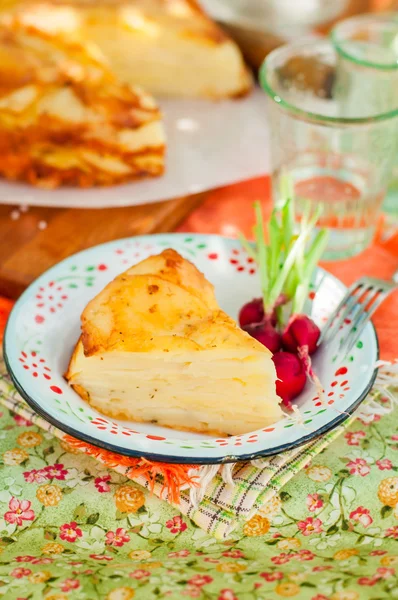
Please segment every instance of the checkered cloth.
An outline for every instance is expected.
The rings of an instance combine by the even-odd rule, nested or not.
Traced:
[[[199,502],[194,501],[192,490],[187,489],[182,491],[180,501],[177,507],[182,513],[191,519],[201,528],[219,539],[227,539],[238,525],[250,519],[266,505],[294,475],[307,466],[311,459],[322,451],[346,429],[356,417],[351,417],[341,426],[307,445],[269,458],[257,460],[250,463],[238,463],[228,467],[226,477],[226,466],[206,466],[206,476],[201,478],[205,490],[201,490],[201,498]],[[3,362],[0,359],[0,403],[10,410],[49,432],[61,440],[65,437],[64,433],[47,422],[33,411],[18,394],[7,373]],[[128,467],[116,465],[113,469],[145,487],[150,487],[144,476],[130,477]],[[156,480],[153,491],[159,498],[171,502],[161,480]]]

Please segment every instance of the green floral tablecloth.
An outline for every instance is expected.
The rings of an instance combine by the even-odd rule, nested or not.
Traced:
[[[49,434],[4,409],[0,419],[0,454],[2,463],[0,477],[0,595],[9,600],[76,600],[119,600],[184,597],[211,600],[241,600],[290,598],[318,600],[354,600],[398,598],[397,570],[398,566],[398,412],[367,425],[358,421],[284,488],[280,494],[227,542],[219,542],[191,523],[174,509],[116,473],[105,470],[95,459],[79,454],[72,454]]]

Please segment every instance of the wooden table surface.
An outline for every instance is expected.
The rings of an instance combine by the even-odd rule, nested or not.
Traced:
[[[19,213],[18,220],[13,220],[11,216],[16,207],[0,205],[0,295],[16,299],[32,281],[51,266],[70,255],[91,246],[119,238],[143,234],[172,231],[203,201],[205,193],[144,206],[101,209],[95,210],[30,207],[26,213]],[[39,225],[46,227],[40,230]]]

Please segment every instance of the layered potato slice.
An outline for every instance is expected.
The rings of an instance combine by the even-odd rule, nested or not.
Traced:
[[[95,42],[108,60],[113,71],[122,81],[139,85],[156,95],[218,98],[238,96],[248,93],[252,85],[252,79],[238,47],[203,11],[196,0],[99,0],[12,0],[9,9],[14,8],[24,22],[49,33],[75,35],[77,31],[86,40]]]
[[[237,326],[235,322],[218,307],[213,287],[195,267],[173,250],[165,250],[161,255],[151,257],[118,276],[96,297],[86,307],[82,315],[82,334],[75,348],[65,377],[80,396],[102,413],[112,418],[156,423],[162,426],[205,433],[226,434],[240,434],[264,427],[279,420],[282,414],[275,388],[276,373],[269,351]]]
[[[139,88],[117,82],[95,45],[82,42],[79,38],[55,37],[26,26],[17,19],[9,16],[0,25],[0,174],[11,180],[21,180],[46,188],[53,188],[64,185],[87,187],[97,185],[110,185],[149,175],[154,176],[162,174],[164,169],[165,139],[160,112],[153,98]]]

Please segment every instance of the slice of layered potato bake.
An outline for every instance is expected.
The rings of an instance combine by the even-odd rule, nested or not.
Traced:
[[[64,185],[77,185],[83,187],[114,184],[145,176],[156,176],[162,174],[164,167],[165,139],[160,112],[153,98],[139,88],[117,82],[96,46],[72,37],[52,36],[21,23],[19,19],[8,17],[0,25],[0,174],[12,180],[22,180],[48,189]]]
[[[82,315],[82,334],[75,348],[65,377],[79,395],[102,413],[112,418],[147,422],[178,429],[217,434],[241,434],[264,427],[279,420],[282,414],[275,388],[276,372],[269,351],[237,326],[235,322],[219,308],[215,298],[213,287],[195,267],[173,250],[165,250],[162,254],[148,258],[115,278],[103,291],[88,304]]]
[[[13,10],[23,22],[54,35],[79,35],[84,39],[95,43],[101,50],[109,62],[111,69],[120,80],[143,87],[156,95],[220,98],[244,95],[252,87],[252,78],[238,47],[205,13],[196,0],[51,0],[8,0],[8,10]]]

